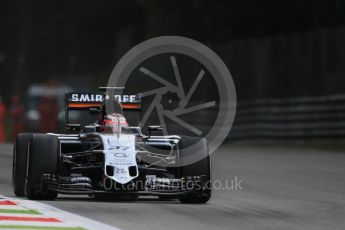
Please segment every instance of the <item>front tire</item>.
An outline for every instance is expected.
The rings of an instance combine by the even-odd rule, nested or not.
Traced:
[[[203,176],[204,180],[202,186],[199,190],[194,193],[190,193],[185,195],[180,195],[179,199],[181,203],[207,203],[211,197],[211,165],[208,146],[207,142],[205,138],[191,137],[185,137],[179,142],[180,156],[182,165],[179,170],[180,170],[181,177]],[[187,159],[194,154],[198,154],[197,159],[201,159],[196,162],[190,164],[186,164],[183,159]]]
[[[58,172],[58,160],[59,156],[60,146],[58,139],[54,136],[45,134],[33,134],[31,140],[29,141],[29,145],[27,157],[28,163],[27,175],[27,179],[25,187],[25,194],[29,199],[40,200],[49,200],[57,198],[57,193],[48,191],[42,185],[42,174],[47,174],[56,175]]]
[[[25,196],[25,182],[26,178],[27,162],[27,153],[28,143],[32,136],[32,134],[30,133],[21,133],[17,135],[17,136],[13,151],[13,165],[12,184],[15,196],[21,197]]]

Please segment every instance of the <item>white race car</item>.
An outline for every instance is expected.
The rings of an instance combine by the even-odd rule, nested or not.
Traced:
[[[211,172],[210,159],[207,141],[203,138],[173,135],[169,136],[153,136],[152,133],[162,131],[160,126],[148,126],[149,135],[142,135],[140,127],[129,126],[123,112],[128,110],[135,111],[140,115],[142,109],[140,98],[136,95],[116,95],[116,88],[110,88],[102,87],[106,94],[66,93],[66,134],[59,134],[49,133],[45,134],[27,133],[18,134],[14,148],[13,165],[13,185],[15,195],[28,197],[30,199],[54,199],[59,194],[87,194],[96,198],[110,198],[114,199],[133,198],[144,195],[156,195],[163,199],[178,199],[183,203],[205,203],[211,198]],[[99,118],[93,124],[82,127],[78,124],[69,124],[69,110],[86,110],[93,114],[97,114]],[[198,159],[198,161],[190,163],[190,159]]]

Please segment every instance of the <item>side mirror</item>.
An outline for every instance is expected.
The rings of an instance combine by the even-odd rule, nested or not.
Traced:
[[[155,132],[159,131],[163,131],[163,130],[162,126],[148,126],[148,128],[147,128],[149,132],[154,132],[157,131]]]
[[[89,110],[89,114],[96,115],[100,113],[100,110],[96,108],[90,108]]]
[[[66,124],[66,130],[75,132],[79,132],[81,129],[81,125],[79,124]]]

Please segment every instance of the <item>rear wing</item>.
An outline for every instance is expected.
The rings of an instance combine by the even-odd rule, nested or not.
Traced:
[[[69,124],[69,110],[88,110],[91,108],[100,108],[104,97],[108,97],[110,96],[105,94],[89,93],[71,93],[65,93],[65,120],[66,124]],[[140,111],[142,110],[141,99],[139,94],[135,95],[129,95],[111,94],[116,100],[120,102],[124,111],[132,110],[136,110]]]

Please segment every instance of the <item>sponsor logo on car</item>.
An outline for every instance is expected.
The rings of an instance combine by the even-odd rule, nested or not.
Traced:
[[[71,93],[69,99],[70,102],[83,103],[83,102],[87,103],[94,102],[98,102],[98,103],[103,101],[103,96],[102,94],[82,93]],[[137,95],[114,95],[114,98],[121,103],[139,103],[140,101],[139,96]]]

